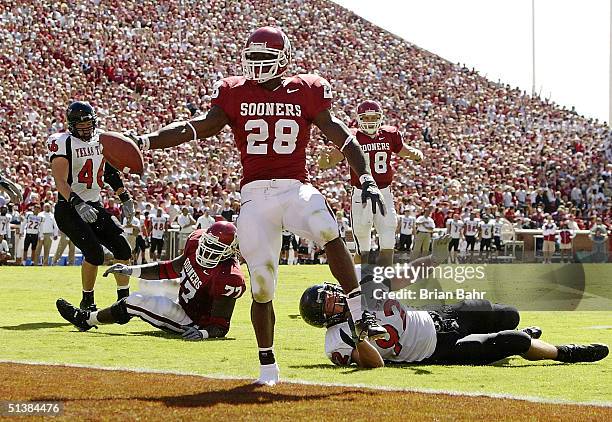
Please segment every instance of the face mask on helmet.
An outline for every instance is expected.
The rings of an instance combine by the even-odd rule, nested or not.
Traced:
[[[269,80],[283,75],[287,70],[288,65],[291,59],[291,50],[290,43],[286,35],[282,34],[283,48],[277,48],[269,47],[267,42],[258,42],[249,40],[246,47],[242,51],[242,63],[243,73],[246,79],[255,81],[259,83],[263,83]],[[255,33],[253,37],[257,38]]]
[[[234,256],[237,250],[237,239],[234,237],[233,241],[229,244],[221,242],[218,237],[210,233],[203,233],[198,242],[198,247],[196,251],[196,260],[201,267],[206,268],[214,268],[221,262]]]
[[[73,136],[85,141],[89,141],[93,135],[97,125],[97,116],[92,106],[85,102],[74,102],[69,107],[66,113],[66,117],[69,131]]]
[[[327,283],[320,285],[316,285],[309,288],[304,292],[300,301],[300,313],[304,321],[310,325],[317,327],[329,327],[347,320],[346,315],[347,306],[346,297],[341,287],[335,284]]]
[[[363,113],[358,114],[357,119],[360,130],[365,133],[371,135],[376,133],[380,128],[382,124],[383,118],[382,112],[372,111],[368,111]]]

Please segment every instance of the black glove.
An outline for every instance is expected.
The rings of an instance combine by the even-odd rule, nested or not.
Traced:
[[[378,208],[383,216],[386,214],[386,210],[384,200],[381,193],[374,180],[372,176],[367,174],[360,177],[361,186],[361,196],[362,206],[365,207],[369,199],[371,201],[372,211],[375,215]]]
[[[134,131],[130,130],[131,131],[124,132],[123,135],[128,138],[132,140],[138,147],[141,151],[145,151],[149,149],[149,146],[145,141],[142,136],[138,136]]]

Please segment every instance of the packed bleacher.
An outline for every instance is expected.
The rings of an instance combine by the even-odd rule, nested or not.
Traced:
[[[540,228],[547,212],[558,222],[572,218],[578,228],[590,229],[597,216],[609,227],[612,222],[612,163],[607,162],[601,150],[610,130],[606,123],[582,117],[574,111],[500,83],[489,81],[473,70],[449,62],[392,35],[331,2],[323,0],[265,1],[80,1],[76,2],[7,0],[0,2],[0,170],[25,187],[25,202],[18,207],[22,214],[34,203],[55,202],[57,198],[46,157],[46,139],[49,134],[64,130],[64,112],[71,99],[89,100],[96,108],[102,128],[147,133],[171,122],[206,112],[210,104],[210,90],[215,80],[240,72],[240,50],[250,31],[263,24],[278,25],[290,36],[294,49],[292,73],[316,72],[329,79],[335,92],[334,113],[346,122],[353,120],[355,106],[366,97],[379,101],[385,111],[386,123],[399,126],[407,142],[422,149],[426,158],[420,165],[397,161],[397,175],[392,186],[400,215],[408,207],[418,214],[427,206],[433,207],[438,228],[455,212],[463,214],[477,208],[489,215],[501,214],[520,228]],[[219,136],[167,150],[149,152],[144,177],[132,176],[127,184],[142,211],[162,207],[173,219],[185,205],[196,219],[207,209],[212,217],[230,209],[239,212],[240,161],[228,128]],[[345,163],[334,169],[319,172],[315,157],[326,141],[316,131],[308,160],[312,182],[324,192],[333,208],[349,214],[350,194],[348,167]]]

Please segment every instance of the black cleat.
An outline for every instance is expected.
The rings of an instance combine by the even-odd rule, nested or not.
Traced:
[[[77,308],[65,300],[63,299],[58,299],[56,302],[56,306],[60,314],[63,318],[71,323],[77,327],[81,331],[87,331],[93,327],[98,328],[95,326],[89,325],[87,321],[90,315],[90,311]]]
[[[573,344],[557,346],[558,355],[555,360],[568,363],[587,362],[595,362],[603,359],[609,354],[608,345],[595,343],[596,344],[582,345]]]
[[[79,308],[83,310],[88,310],[86,311],[94,312],[98,310],[97,306],[95,303],[84,300],[81,300],[80,305],[79,303]]]
[[[523,332],[533,339],[538,339],[542,336],[542,331],[540,327],[534,326],[530,326],[532,327],[527,327],[521,330]]]
[[[359,340],[364,340],[367,338],[374,340],[386,338],[388,334],[387,330],[380,325],[377,321],[373,313],[367,311],[363,311],[361,319],[355,322],[355,333]]]

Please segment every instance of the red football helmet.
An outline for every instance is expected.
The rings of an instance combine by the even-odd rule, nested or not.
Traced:
[[[246,79],[262,83],[284,74],[291,60],[291,46],[288,38],[283,31],[275,27],[265,26],[256,30],[250,35],[242,52],[242,62],[243,72]],[[263,59],[250,57],[256,53],[263,53],[274,57]]]
[[[382,125],[383,117],[383,113],[380,104],[375,101],[369,100],[365,100],[357,107],[357,120],[360,130],[365,133],[372,135],[376,133]],[[363,118],[367,116],[367,120]]]
[[[220,262],[229,258],[236,254],[238,249],[237,244],[236,227],[232,223],[225,221],[220,221],[212,224],[200,238],[196,252],[196,260],[201,267],[206,268],[212,268],[217,266]]]

